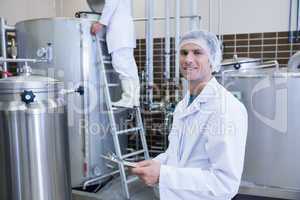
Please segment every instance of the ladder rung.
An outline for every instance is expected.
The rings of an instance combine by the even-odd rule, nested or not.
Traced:
[[[132,176],[134,177],[130,177],[126,182],[128,184],[129,184],[138,180],[140,179],[136,176]]]
[[[129,109],[125,107],[116,107],[112,106],[112,111],[114,112],[119,111],[121,111],[119,112],[124,111]]]
[[[144,148],[143,150],[136,151],[128,154],[123,155],[122,158],[123,159],[124,159],[134,156],[141,154],[145,152]]]
[[[103,60],[106,60],[111,61],[111,57],[108,55],[103,55]]]
[[[103,63],[106,64],[113,64],[111,63],[113,62],[109,61],[104,60]]]
[[[135,127],[137,128],[126,129],[121,131],[117,131],[117,134],[122,134],[130,132],[134,132],[142,129],[140,128],[142,127]]]
[[[108,87],[116,87],[120,85],[121,84],[115,83],[110,83],[109,82]]]

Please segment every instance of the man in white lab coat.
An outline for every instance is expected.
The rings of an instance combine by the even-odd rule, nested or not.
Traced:
[[[147,185],[152,186],[158,185],[161,200],[228,200],[237,194],[242,175],[246,140],[247,134],[247,112],[243,104],[221,85],[216,80],[212,75],[212,71],[218,71],[220,67],[221,57],[221,51],[219,42],[215,34],[204,31],[192,31],[183,36],[180,43],[180,69],[182,74],[189,83],[189,90],[183,100],[179,102],[175,110],[172,129],[169,135],[169,146],[166,152],[159,155],[152,160],[144,161],[138,163],[138,167],[132,169],[132,172],[140,177]]]
[[[136,46],[136,42],[134,30],[134,26],[131,11],[131,0],[106,0],[102,13],[101,18],[98,22],[92,25],[91,30],[92,34],[95,34],[103,29],[104,25],[106,28],[106,35],[108,50],[112,57],[112,64],[115,70],[115,71],[119,73],[119,77],[121,81],[122,87],[122,96],[120,101],[112,103],[115,106],[128,107],[139,106],[139,98],[140,86],[139,82],[137,66],[134,57],[134,52],[133,50]]]

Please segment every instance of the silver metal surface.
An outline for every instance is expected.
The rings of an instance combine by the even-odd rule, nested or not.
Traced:
[[[299,70],[300,68],[300,53],[299,51],[293,55],[289,60],[288,64],[288,68],[290,71]]]
[[[88,187],[87,186],[93,183],[98,182],[107,178],[117,174],[121,172],[118,170],[115,171],[111,172],[107,174],[97,177],[94,177],[94,178],[87,181],[83,184],[83,188],[84,190]]]
[[[146,0],[146,4],[145,11],[147,15],[146,28],[146,100],[149,105],[152,105],[153,101],[153,86],[154,82],[153,65],[153,55],[154,41],[153,37],[154,37],[153,33],[154,27],[154,18],[153,20],[154,14],[154,2],[151,0]]]
[[[250,184],[244,185],[242,190],[247,194],[262,196],[268,195],[272,197],[284,198],[293,197],[292,199],[300,199],[300,177],[299,173],[300,165],[300,159],[299,155],[300,147],[300,125],[299,121],[300,111],[299,107],[300,97],[297,92],[300,90],[300,71],[296,72],[289,72],[285,69],[276,69],[275,64],[273,68],[264,68],[254,67],[254,69],[237,70],[233,70],[227,73],[223,77],[219,76],[219,81],[223,82],[224,86],[243,102],[248,111],[248,133],[244,169],[242,180]],[[262,193],[263,189],[267,190],[274,191],[272,196],[269,192]]]
[[[1,47],[1,56],[5,58],[7,57],[6,42],[6,32],[5,25],[6,23],[4,19],[2,18],[0,18],[0,31]],[[4,63],[3,66],[3,72],[7,72],[7,63]],[[3,76],[4,78],[8,76],[7,75],[6,73],[3,73]]]
[[[37,49],[51,44],[53,51],[53,58],[52,62],[42,64],[38,63],[32,64],[33,73],[42,74],[58,79],[64,82],[66,89],[78,88],[78,86],[84,86],[84,95],[82,96],[75,94],[67,96],[69,141],[70,145],[71,171],[72,187],[82,186],[84,182],[112,171],[105,165],[105,161],[99,156],[109,151],[114,150],[107,114],[107,110],[102,85],[103,83],[98,74],[100,74],[96,59],[96,44],[95,39],[91,36],[90,31],[91,24],[96,22],[90,19],[64,18],[49,18],[23,21],[16,24],[19,56],[23,58],[35,58]],[[111,83],[118,83],[119,79],[109,63],[110,74],[108,78]],[[115,87],[111,94],[112,100],[115,101],[119,98],[121,92],[120,87]],[[121,118],[119,117],[117,121],[119,126],[125,125]],[[126,146],[126,142],[122,139],[122,145]],[[119,114],[116,116],[123,116],[125,112]],[[102,32],[100,37],[104,37],[104,32]],[[107,52],[107,47],[103,51]]]
[[[20,58],[16,59],[17,58],[8,58],[0,57],[0,63],[26,63],[31,62],[29,63],[43,62],[41,63],[45,62],[49,61],[47,60],[31,59],[23,58],[24,59]]]
[[[62,83],[49,78],[30,76],[25,75],[23,76],[0,79],[0,161],[0,199],[7,200],[71,200],[71,185],[69,172],[68,141],[67,127],[65,126],[66,116],[65,104],[63,96],[59,95],[59,90],[62,89]],[[24,103],[23,94],[27,94],[34,101],[31,103]],[[32,92],[34,96],[30,96],[30,92]]]
[[[149,159],[149,154],[145,134],[143,127],[143,121],[142,123],[140,108],[138,107],[134,107],[131,109],[129,109],[131,114],[135,111],[135,118],[136,116],[135,124],[139,129],[131,134],[139,134],[141,140],[142,146],[143,151],[136,151],[135,153],[125,154],[125,156],[122,152],[120,137],[118,133],[125,129],[127,131],[132,131],[132,129],[124,128],[117,128],[115,112],[119,112],[125,108],[121,107],[113,107],[112,104],[111,93],[110,89],[108,85],[108,76],[109,74],[104,62],[104,58],[109,55],[103,51],[103,42],[97,34],[95,38],[96,40],[97,48],[97,63],[100,71],[99,76],[103,82],[104,95],[106,100],[107,106],[107,115],[109,118],[109,123],[111,130],[111,134],[113,138],[114,148],[116,154],[118,158],[122,158],[122,159],[131,157],[141,153],[145,154],[144,155],[144,159]],[[125,172],[125,167],[123,162],[118,162],[118,166],[120,174],[122,187],[123,189],[125,199],[130,199],[130,194],[128,188],[128,177]]]
[[[105,0],[87,0],[87,2],[91,10],[95,12],[101,13],[103,9],[105,4]]]
[[[181,23],[180,17],[181,15],[181,2],[180,0],[176,0],[175,3],[175,54],[176,52],[175,57],[175,101],[178,102],[180,98],[179,93],[180,74],[180,70],[179,55],[180,57],[179,48],[180,37]]]
[[[200,28],[200,17],[196,17],[194,18],[190,18],[189,21],[189,30],[199,30]],[[196,0],[191,0],[187,3],[189,3],[189,9],[190,15],[195,16],[198,14],[198,1]]]
[[[258,58],[253,58],[239,57],[235,57],[232,59],[224,59],[221,64],[221,71],[233,69],[247,69],[251,68],[255,66],[258,66],[262,61],[262,60]]]
[[[171,47],[171,35],[170,30],[171,32],[170,9],[170,0],[165,0],[165,24],[164,22],[165,28],[165,49],[164,56],[165,60],[164,75],[164,81],[166,84],[166,88],[165,101],[168,102],[170,101],[170,71]]]
[[[267,199],[272,198],[280,199],[295,200],[299,200],[300,194],[300,190],[295,189],[283,188],[274,187],[262,185],[257,185],[252,183],[242,182],[239,189],[239,194],[248,195],[254,195],[258,197],[270,197]]]

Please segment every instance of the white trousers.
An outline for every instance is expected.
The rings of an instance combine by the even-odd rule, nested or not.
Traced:
[[[111,53],[112,57],[112,64],[114,69],[119,75],[120,80],[127,80],[136,84],[139,83],[138,71],[134,56],[134,52],[133,48],[121,48]]]

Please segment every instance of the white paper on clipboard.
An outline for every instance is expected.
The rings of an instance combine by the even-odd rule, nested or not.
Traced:
[[[131,162],[124,160],[121,159],[116,157],[115,155],[111,155],[105,156],[106,155],[101,155],[101,157],[112,162],[119,164],[123,164],[125,166],[129,167],[134,168],[136,167],[136,163]]]

